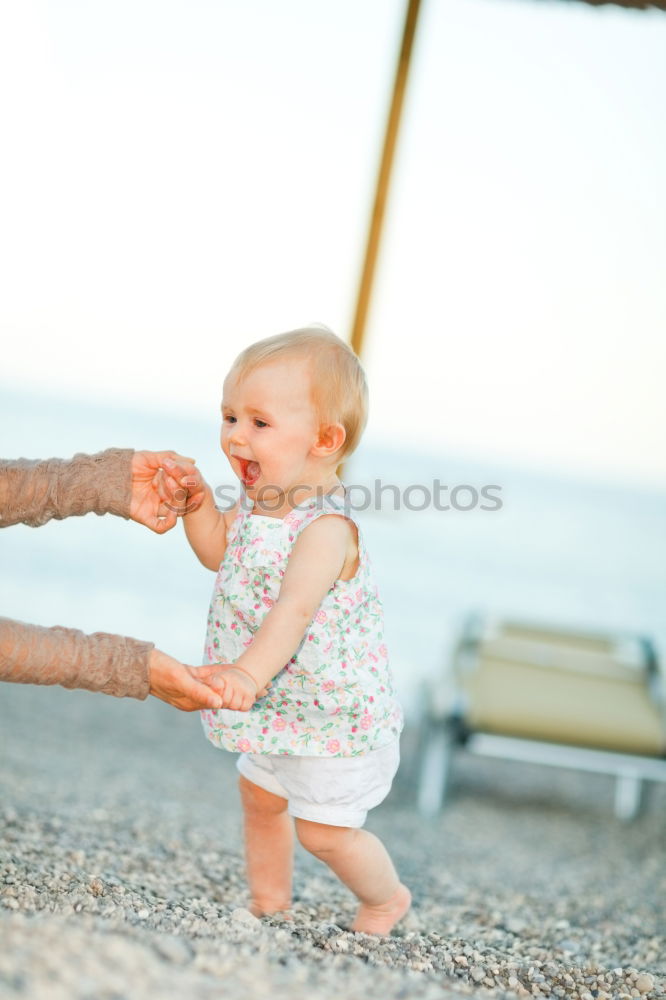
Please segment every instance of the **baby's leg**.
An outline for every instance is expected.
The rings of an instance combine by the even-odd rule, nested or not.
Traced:
[[[256,917],[285,910],[291,906],[294,837],[292,820],[287,811],[287,800],[269,792],[241,776],[240,789],[244,815],[245,851],[247,874],[252,900],[250,908]]]
[[[361,901],[351,930],[372,934],[388,934],[410,907],[411,897],[408,889],[401,884],[387,851],[379,839],[367,831],[355,828],[330,826],[297,818],[296,827],[299,841],[305,848],[329,866],[341,880]]]

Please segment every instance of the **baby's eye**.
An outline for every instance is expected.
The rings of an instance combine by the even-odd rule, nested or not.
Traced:
[[[268,423],[264,421],[257,418],[256,420],[255,418],[255,425],[259,428],[264,428],[268,426]]]
[[[234,416],[230,415],[224,415],[223,419],[225,423],[230,423],[232,424],[236,422],[236,418]]]

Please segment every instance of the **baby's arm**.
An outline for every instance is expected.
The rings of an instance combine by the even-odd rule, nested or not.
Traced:
[[[223,696],[224,705],[235,710],[249,710],[257,695],[288,662],[302,641],[305,632],[320,604],[341,573],[348,549],[351,525],[342,515],[328,515],[319,518],[302,532],[294,545],[276,603],[266,615],[250,646],[234,665],[222,671],[217,689]]]
[[[197,477],[190,477],[183,481],[189,492],[188,500],[198,503],[203,493],[203,498],[196,509],[185,513],[182,518],[189,543],[199,560],[207,568],[217,572],[225,553],[227,540],[227,529],[233,521],[238,509],[237,503],[231,511],[221,512],[216,508],[212,491],[197,472]]]

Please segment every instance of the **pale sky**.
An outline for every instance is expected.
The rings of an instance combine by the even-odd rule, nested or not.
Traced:
[[[396,0],[158,0],[22,2],[0,6],[0,274],[0,384],[167,411],[205,414],[217,407],[223,375],[235,354],[249,341],[317,319],[348,335],[404,5]],[[495,458],[605,480],[666,487],[666,230],[664,97],[666,93],[666,14],[543,0],[424,0],[365,355],[372,393],[371,435],[402,447]]]

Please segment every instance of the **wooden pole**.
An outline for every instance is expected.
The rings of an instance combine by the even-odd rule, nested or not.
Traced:
[[[352,348],[358,356],[362,356],[366,324],[381,236],[395,150],[401,117],[404,96],[410,65],[421,0],[408,0],[401,45],[395,76],[379,169],[376,182],[375,195],[368,233],[364,260],[359,285],[350,342]],[[345,468],[344,462],[337,469],[338,478],[343,479]]]
[[[390,180],[405,91],[421,0],[408,0],[406,16],[385,135],[367,241],[365,257],[360,281],[350,343],[355,352],[361,357],[363,348],[364,336],[382,230]]]

